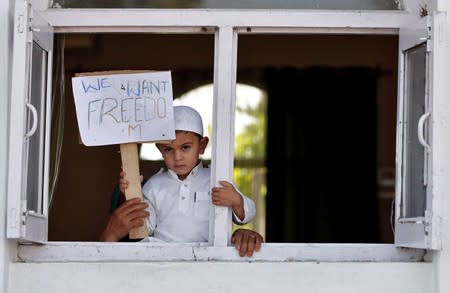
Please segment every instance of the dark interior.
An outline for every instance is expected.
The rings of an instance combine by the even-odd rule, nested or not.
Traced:
[[[261,35],[241,34],[238,39],[238,82],[259,87],[267,93],[268,101],[267,153],[266,158],[268,192],[266,198],[266,242],[353,242],[392,243],[393,239],[389,221],[394,189],[393,184],[380,184],[392,179],[395,162],[396,97],[397,89],[397,36],[385,35]],[[71,90],[71,77],[80,72],[116,70],[172,70],[174,98],[199,86],[212,83],[214,67],[214,36],[210,34],[59,34],[56,40],[60,45],[65,38],[64,56],[65,95],[63,140],[59,173],[49,216],[49,241],[95,241],[108,219],[111,194],[118,181],[121,163],[118,145],[95,147],[86,147],[79,143],[77,122]],[[141,172],[146,178],[163,167],[163,162],[141,161]]]

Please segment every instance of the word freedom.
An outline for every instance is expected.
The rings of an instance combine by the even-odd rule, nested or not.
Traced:
[[[97,78],[89,82],[82,80],[81,84],[84,94],[88,93],[92,93],[96,94],[110,90],[115,92],[119,92],[121,97],[108,97],[95,99],[88,101],[88,129],[93,125],[101,126],[104,122],[106,118],[111,120],[107,122],[124,123],[137,123],[150,121],[156,118],[164,119],[167,115],[166,100],[162,97],[154,97],[165,93],[167,89],[168,81],[160,80],[153,81],[145,79],[129,80],[122,81],[118,84],[112,79],[106,77],[104,78]]]
[[[147,122],[157,118],[164,119],[167,115],[166,101],[163,97],[158,98],[148,97],[132,97],[123,99],[111,98],[106,98],[93,100],[88,103],[88,128],[90,128],[92,124],[100,126],[104,123],[105,119],[109,119],[116,123],[134,123]]]

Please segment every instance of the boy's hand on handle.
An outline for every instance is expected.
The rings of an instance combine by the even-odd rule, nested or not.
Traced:
[[[125,172],[123,171],[120,172],[120,177],[119,184],[120,190],[122,194],[125,194],[125,190],[128,188],[128,184],[129,184],[128,180],[125,179]]]
[[[258,233],[254,231],[246,229],[237,229],[233,234],[231,238],[231,243],[233,243],[236,249],[239,251],[239,255],[242,257],[246,256],[251,257],[255,251],[259,251],[261,247],[261,243],[264,241],[262,236]]]
[[[129,181],[125,179],[125,177],[126,173],[123,171],[120,172],[120,177],[119,184],[120,190],[122,194],[125,194],[125,190],[128,188],[129,182]],[[140,175],[140,180],[142,184],[143,181],[143,177],[144,176]]]
[[[127,200],[116,209],[111,216],[105,228],[100,237],[100,241],[110,242],[114,242],[119,240],[123,237],[127,235],[131,229],[135,228],[140,227],[144,225],[145,221],[149,215],[148,211],[144,210],[149,206],[146,202],[142,202],[139,198],[132,198],[134,199]]]
[[[223,187],[213,187],[211,194],[213,204],[220,206],[224,206],[231,207],[236,215],[242,220],[244,219],[245,215],[242,196],[237,192],[232,184],[224,180],[220,180],[219,182]]]

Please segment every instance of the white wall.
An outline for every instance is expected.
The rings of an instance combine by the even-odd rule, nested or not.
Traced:
[[[63,292],[67,293],[92,292],[98,293],[127,292],[187,292],[264,292],[353,293],[429,293],[431,286],[431,263],[302,263],[298,262],[284,263],[241,263],[209,262],[185,263],[131,263],[82,264],[78,263],[66,264],[61,263],[51,264],[12,264],[11,269],[11,286],[9,292],[20,293],[56,293]]]
[[[6,184],[7,180],[6,176],[7,156],[8,115],[10,86],[10,79],[12,55],[12,40],[13,14],[14,0],[0,1],[0,208],[0,236],[0,292],[6,291],[8,277],[8,273],[10,260],[14,254],[14,246],[12,242],[5,239],[6,215],[6,201]]]
[[[444,47],[445,54],[441,56],[440,61],[441,66],[437,74],[439,74],[439,90],[434,101],[439,112],[433,116],[433,122],[441,126],[440,138],[438,146],[432,151],[438,151],[440,155],[437,163],[438,167],[435,175],[433,191],[438,197],[439,216],[441,217],[441,226],[440,230],[442,239],[442,250],[435,252],[432,256],[434,267],[433,283],[435,292],[450,292],[450,280],[448,276],[450,272],[450,195],[450,155],[449,151],[450,139],[449,132],[450,134],[450,85],[450,22],[449,15],[445,15],[442,25],[445,29],[443,34],[441,34],[441,42]],[[436,0],[434,4],[439,11],[444,11],[449,13],[450,5],[449,0]]]

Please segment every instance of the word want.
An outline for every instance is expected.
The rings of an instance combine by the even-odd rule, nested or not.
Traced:
[[[168,83],[170,82],[162,80],[153,81],[143,79],[145,80],[129,80],[121,81],[118,88],[125,93],[125,95],[130,97],[132,96],[136,97],[147,96],[155,94],[160,94],[166,92]],[[112,79],[104,77],[105,78],[97,78],[87,83],[82,79],[82,86],[84,93],[93,92],[97,92],[105,89],[112,88],[116,88]]]

